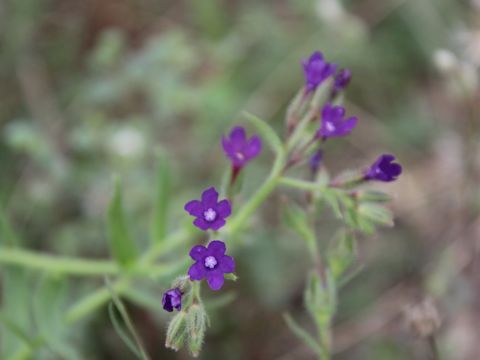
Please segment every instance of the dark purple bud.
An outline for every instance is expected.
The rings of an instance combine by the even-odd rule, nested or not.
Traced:
[[[319,149],[311,156],[310,161],[310,167],[312,171],[313,174],[316,174],[319,170],[322,162],[323,156],[323,150],[321,149]]]
[[[305,87],[307,93],[315,91],[318,86],[328,78],[336,72],[337,66],[336,64],[329,63],[325,61],[321,52],[315,51],[308,60],[302,60],[302,64],[305,78]]]
[[[189,269],[188,273],[191,281],[199,281],[206,278],[208,284],[211,289],[216,291],[221,289],[224,283],[224,274],[233,273],[235,270],[235,263],[233,257],[225,255],[226,250],[226,246],[224,242],[215,239],[214,241],[210,242],[207,247],[200,245],[193,246],[190,251],[190,256],[195,262]]]
[[[182,302],[181,304],[182,298],[182,293],[179,288],[174,288],[167,291],[163,294],[162,301],[163,307],[165,311],[172,312],[174,308],[175,309],[179,311],[181,310]]]
[[[217,230],[224,226],[226,222],[225,220],[231,213],[231,206],[229,201],[225,199],[218,201],[218,193],[214,187],[211,187],[203,192],[202,195],[201,200],[192,200],[185,204],[184,209],[191,215],[196,217],[193,224],[202,230],[206,231],[207,229]]]
[[[395,160],[395,156],[388,154],[382,154],[364,173],[364,180],[376,180],[386,182],[390,182],[396,180],[401,173],[402,169],[401,165],[393,162]]]
[[[346,88],[350,82],[352,75],[349,69],[341,69],[336,75],[334,80],[333,89],[333,95],[337,94],[338,93]]]
[[[260,138],[257,134],[248,139],[247,140],[245,128],[238,126],[233,128],[228,137],[223,137],[222,142],[223,148],[226,155],[231,161],[234,168],[240,169],[246,165],[249,161],[258,156],[262,149],[262,143]]]
[[[326,139],[332,137],[339,137],[347,135],[354,129],[358,121],[357,117],[352,117],[345,119],[345,108],[341,106],[334,106],[329,103],[326,103],[322,110],[321,116],[322,118],[321,122],[321,126],[317,133],[317,137]]]

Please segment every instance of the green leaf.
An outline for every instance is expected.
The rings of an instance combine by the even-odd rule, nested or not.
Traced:
[[[323,351],[312,335],[311,335],[297,323],[294,320],[287,312],[283,316],[285,321],[292,332],[320,357],[323,355]]]
[[[317,272],[313,271],[310,273],[308,279],[304,294],[305,305],[312,318],[316,321],[317,327],[321,330],[327,329],[335,313],[337,304],[336,303],[336,286],[335,281],[330,271],[326,270],[324,274],[324,279],[322,280]]]
[[[65,324],[63,320],[64,312],[68,290],[66,280],[61,277],[53,277],[47,274],[42,277],[38,283],[38,288],[33,299],[33,312],[35,323],[39,337],[45,342],[45,346],[49,348],[52,354],[63,359],[82,359],[81,355],[76,351],[75,347],[70,345],[67,338],[69,331],[65,328]]]
[[[0,322],[5,328],[6,329],[18,339],[29,346],[32,346],[32,340],[30,337],[22,327],[18,325],[2,312],[0,312]]]
[[[171,189],[171,179],[169,163],[166,154],[159,154],[155,193],[154,206],[152,220],[152,242],[157,243],[161,242],[166,238],[168,219],[168,210],[170,201]]]
[[[108,303],[108,310],[110,321],[112,322],[114,329],[117,334],[125,344],[138,358],[142,358],[141,354],[134,342],[126,332],[121,323],[121,319],[119,319],[115,309],[115,306],[113,302]]]
[[[276,159],[275,163],[273,167],[272,173],[279,173],[282,167],[285,160],[285,150],[281,140],[276,133],[269,124],[257,117],[245,111],[245,115],[250,122],[254,125],[260,134],[260,135],[268,144],[276,155]]]
[[[115,182],[114,193],[108,209],[108,226],[110,243],[112,254],[120,265],[125,266],[131,265],[137,256],[137,250],[129,232],[124,213],[120,182],[118,177]]]
[[[393,219],[393,215],[390,210],[380,205],[368,203],[363,203],[359,205],[358,211],[360,216],[373,222],[381,225],[390,226],[394,226]]]
[[[301,208],[294,204],[289,204],[283,208],[285,208],[284,214],[285,216],[285,224],[291,228],[295,232],[304,240],[308,248],[309,252],[315,256],[317,256],[318,252],[316,237],[314,232],[309,225],[306,212]]]
[[[274,152],[278,154],[284,151],[283,147],[282,142],[274,130],[263,120],[259,118],[254,115],[247,112],[243,112],[247,118],[256,128],[259,132],[261,137],[266,140],[269,145]]]
[[[1,272],[2,286],[2,301],[1,312],[6,317],[6,321],[2,321],[2,327],[10,331],[1,330],[0,358],[8,358],[17,352],[19,347],[25,346],[25,340],[34,336],[32,332],[33,327],[32,320],[30,316],[30,303],[32,296],[33,274],[21,268],[15,267],[4,267]],[[14,324],[15,329],[9,325]]]
[[[343,215],[341,207],[341,205],[339,197],[339,193],[337,190],[331,189],[325,189],[322,193],[321,199],[325,200],[332,210],[335,216],[339,219],[343,219]]]
[[[391,196],[388,194],[380,191],[374,190],[363,190],[358,192],[358,200],[361,202],[373,202],[380,203],[387,202],[391,200]]]
[[[349,232],[342,230],[335,236],[328,249],[327,253],[328,265],[333,277],[336,279],[340,278],[351,264],[355,258],[356,252],[356,244],[354,236],[351,232]]]
[[[137,332],[129,316],[125,306],[116,293],[108,279],[106,279],[106,284],[112,298],[112,302],[110,302],[108,308],[110,320],[111,320],[115,330],[119,336],[133,353],[139,358],[143,360],[148,360],[149,358],[145,351]],[[120,318],[116,315],[115,308],[118,312]]]

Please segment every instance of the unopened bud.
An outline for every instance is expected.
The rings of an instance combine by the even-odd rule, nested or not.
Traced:
[[[167,331],[166,340],[165,346],[174,350],[177,351],[182,347],[186,337],[187,333],[187,326],[186,315],[187,315],[185,311],[182,311],[175,315],[172,319],[169,324]]]
[[[183,292],[185,292],[187,287],[189,283],[189,279],[188,275],[182,275],[184,276],[180,276],[175,279],[172,284],[172,288],[177,288],[181,290]]]
[[[206,329],[207,325],[207,315],[203,306],[199,303],[195,303],[190,306],[187,315],[187,324],[188,340],[188,344],[191,354],[196,358],[200,352],[202,347]]]

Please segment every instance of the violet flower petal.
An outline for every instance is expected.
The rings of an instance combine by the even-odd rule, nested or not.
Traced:
[[[205,246],[201,245],[196,245],[192,247],[189,254],[191,258],[197,261],[199,261],[203,260],[206,255],[207,257],[208,252],[207,248]]]
[[[185,204],[184,208],[190,215],[195,216],[202,216],[204,209],[203,203],[201,201],[197,200],[192,200]]]
[[[188,273],[190,280],[201,280],[206,276],[207,272],[203,263],[203,261],[199,261],[190,266]]]
[[[212,290],[217,291],[221,289],[224,283],[224,277],[222,273],[212,272],[207,274],[207,282],[209,286]]]

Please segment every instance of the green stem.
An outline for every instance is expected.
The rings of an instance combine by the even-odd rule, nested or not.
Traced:
[[[325,186],[320,185],[320,184],[308,181],[294,179],[294,178],[285,177],[281,177],[279,180],[279,184],[282,185],[302,190],[313,191],[321,191],[325,189]]]
[[[90,260],[67,257],[61,257],[39,253],[22,249],[0,246],[0,264],[15,265],[62,274],[67,274],[83,276],[96,275],[110,275],[117,274],[121,271],[116,263],[106,260]]]
[[[329,327],[327,327],[323,329],[319,329],[319,343],[321,350],[321,360],[329,360],[330,358],[330,343],[331,341],[330,336]]]
[[[95,310],[99,307],[103,305],[111,299],[111,292],[107,287],[103,287],[79,301],[72,305],[65,315],[65,319],[66,323],[70,324],[76,322],[81,319]],[[111,284],[111,288],[117,293],[120,294],[127,289],[130,284],[131,280],[127,278],[122,279],[118,280]]]
[[[86,296],[78,301],[70,307],[65,316],[65,321],[68,323],[74,323],[86,316],[105,304],[110,298],[110,291],[105,287],[103,287]],[[184,229],[181,229],[167,237],[164,241],[157,243],[141,257],[140,264],[147,266],[152,265],[158,256],[183,245],[189,237],[190,232]],[[129,289],[131,283],[131,279],[127,275],[123,275],[111,285],[117,294],[121,294]],[[164,271],[168,272],[177,270],[170,266],[166,266]],[[185,266],[183,261],[180,266]],[[156,275],[160,275],[158,272]]]

